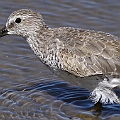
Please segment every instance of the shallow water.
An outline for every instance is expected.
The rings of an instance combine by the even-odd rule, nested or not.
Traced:
[[[113,105],[105,105],[103,106],[101,115],[98,117],[94,116],[90,110],[94,104],[87,98],[89,95],[89,91],[78,86],[73,85],[63,80],[54,74],[43,64],[35,56],[25,40],[20,37],[11,35],[1,38],[0,43],[0,105],[0,120],[7,120],[11,119],[16,120],[82,120],[86,120],[90,119],[95,120],[107,119],[112,120],[120,120],[120,105],[115,104]],[[76,1],[68,0],[40,0],[42,1],[37,0],[31,1],[33,0],[23,0],[19,1],[13,0],[5,0],[0,2],[0,24],[4,25],[10,13],[16,10],[23,8],[29,8],[41,13],[47,24],[51,27],[69,26],[74,27],[80,27],[86,29],[91,29],[98,30],[111,33],[120,37],[119,31],[120,31],[120,0],[100,0],[102,1],[94,0],[74,0]],[[120,98],[120,90],[117,91]]]

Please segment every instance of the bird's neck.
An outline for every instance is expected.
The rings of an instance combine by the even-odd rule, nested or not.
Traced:
[[[31,48],[34,52],[38,58],[40,58],[41,61],[51,67],[56,68],[60,68],[61,65],[59,63],[59,59],[57,55],[58,51],[56,43],[54,40],[53,34],[53,30],[51,29],[47,29],[43,31],[38,31],[33,35],[27,38],[27,42],[28,42]]]

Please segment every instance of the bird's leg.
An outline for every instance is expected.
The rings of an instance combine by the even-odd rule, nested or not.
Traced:
[[[102,103],[98,101],[93,107],[90,111],[94,113],[93,114],[97,117],[101,114],[102,110]]]

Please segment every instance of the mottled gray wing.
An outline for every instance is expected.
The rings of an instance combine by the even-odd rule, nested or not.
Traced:
[[[63,69],[75,75],[83,77],[84,76],[94,75],[97,74],[116,75],[120,75],[120,42],[118,41],[118,37],[112,35],[107,33],[101,32],[92,31],[77,29],[72,29],[71,27],[71,30],[69,30],[61,35],[58,39],[60,45],[59,48],[59,56],[63,66],[62,65]]]

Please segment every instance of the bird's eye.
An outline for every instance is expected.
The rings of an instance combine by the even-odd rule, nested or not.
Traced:
[[[21,21],[20,17],[19,19],[18,17],[15,21],[16,23],[20,23]]]

